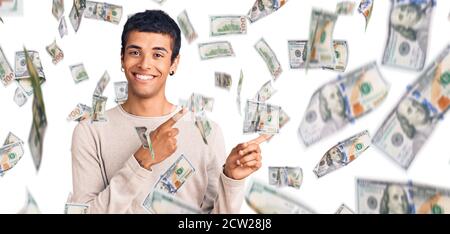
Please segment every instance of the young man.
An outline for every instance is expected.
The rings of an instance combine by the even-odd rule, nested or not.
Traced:
[[[147,213],[142,206],[145,197],[155,189],[155,185],[163,173],[182,155],[190,161],[195,170],[174,195],[206,212],[221,213],[238,213],[244,198],[244,179],[262,166],[259,144],[265,139],[260,137],[252,141],[237,145],[227,157],[225,151],[223,135],[218,125],[212,122],[212,129],[205,144],[199,131],[193,121],[193,114],[170,103],[165,97],[165,87],[167,76],[175,73],[179,61],[180,37],[180,30],[175,21],[162,11],[151,11],[147,10],[128,19],[123,31],[121,56],[122,68],[128,81],[128,99],[125,103],[107,111],[107,122],[93,122],[86,120],[78,124],[73,133],[72,147],[73,173],[73,191],[72,202],[89,204],[89,213]],[[143,147],[134,127],[144,126],[153,131],[150,135],[154,158],[149,150]]]

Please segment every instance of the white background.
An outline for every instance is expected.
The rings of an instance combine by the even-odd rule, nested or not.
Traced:
[[[106,69],[110,73],[111,81],[104,92],[108,97],[107,109],[115,107],[113,82],[126,80],[120,69],[120,35],[128,15],[148,9],[162,9],[174,18],[185,8],[200,38],[190,44],[182,38],[181,59],[177,74],[168,80],[167,95],[171,103],[178,103],[178,98],[187,98],[193,91],[215,98],[214,111],[207,115],[220,125],[224,133],[228,152],[237,144],[257,136],[242,134],[243,117],[238,114],[235,101],[240,68],[244,73],[242,100],[244,107],[245,99],[253,97],[262,85],[272,77],[262,59],[252,46],[263,36],[275,52],[284,71],[274,85],[278,91],[268,102],[281,106],[292,119],[269,143],[262,143],[263,167],[251,176],[268,181],[268,166],[299,166],[303,169],[304,179],[300,189],[284,188],[280,190],[294,196],[319,213],[333,213],[342,202],[355,210],[355,179],[360,177],[403,181],[410,180],[450,188],[450,148],[446,144],[450,136],[450,122],[448,118],[441,122],[407,171],[402,169],[375,147],[371,147],[355,161],[347,166],[324,177],[317,179],[312,170],[327,150],[339,141],[365,129],[373,135],[388,114],[406,90],[406,86],[417,78],[420,73],[395,69],[381,66],[382,73],[392,86],[384,103],[372,113],[309,148],[305,148],[297,138],[297,129],[313,92],[324,83],[337,78],[338,72],[311,69],[306,76],[304,70],[289,70],[287,39],[307,39],[312,6],[334,11],[337,1],[324,0],[304,1],[292,0],[276,12],[248,26],[248,35],[235,35],[213,38],[209,36],[209,15],[246,15],[255,0],[221,0],[168,0],[161,5],[149,0],[130,1],[108,0],[109,3],[123,5],[123,16],[119,25],[83,18],[79,31],[75,34],[67,16],[72,6],[72,0],[65,0],[65,15],[70,34],[61,40],[58,31],[58,23],[51,13],[52,0],[38,1],[25,0],[23,17],[4,17],[5,24],[0,24],[0,44],[10,63],[14,67],[14,53],[24,48],[39,51],[47,81],[42,87],[48,121],[41,167],[39,172],[35,171],[27,142],[32,120],[31,99],[20,109],[13,101],[16,84],[0,88],[0,142],[11,131],[25,141],[25,154],[16,166],[0,179],[0,213],[17,213],[26,201],[26,187],[30,190],[42,213],[63,213],[65,200],[72,189],[70,148],[72,132],[76,123],[66,121],[67,116],[77,103],[91,104],[91,98],[97,82]],[[374,60],[380,64],[387,36],[388,16],[390,2],[386,0],[376,0],[370,22],[365,33],[365,18],[356,11],[353,16],[338,17],[333,39],[347,39],[350,51],[347,72]],[[449,42],[450,34],[450,23],[447,18],[450,7],[450,1],[439,0],[433,14],[426,67]],[[200,61],[197,43],[226,40],[231,41],[236,57]],[[234,78],[231,92],[214,87],[214,71],[228,72]],[[69,66],[80,62],[84,64],[90,79],[76,85],[72,79]],[[55,66],[44,48],[55,40],[65,53],[64,60]],[[241,209],[241,213],[254,213],[245,202]]]

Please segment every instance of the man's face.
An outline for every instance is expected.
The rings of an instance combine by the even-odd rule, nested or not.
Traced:
[[[344,111],[344,103],[338,88],[336,85],[328,85],[323,88],[322,93],[322,94],[326,101],[329,109],[335,114],[342,114]]]
[[[419,102],[417,102],[410,99],[406,99],[400,103],[398,107],[398,111],[401,115],[407,119],[409,123],[415,126],[423,125],[426,121],[427,120],[427,116],[426,112]]]
[[[172,40],[170,36],[156,33],[133,31],[129,32],[122,59],[125,74],[128,81],[129,91],[129,97],[135,97],[143,99],[151,98],[160,95],[164,96],[165,82],[170,71],[175,71],[178,63],[178,57],[171,63],[172,48],[171,46]]]
[[[406,213],[407,211],[407,198],[402,187],[398,186],[392,186],[388,188],[388,190],[389,204],[388,202],[389,213],[400,214]]]
[[[336,163],[337,161],[338,163],[341,159],[341,156],[339,150],[337,148],[333,148],[329,150],[329,155],[331,160]]]
[[[391,15],[391,22],[395,25],[399,25],[407,27],[412,27],[419,21],[420,17],[419,13],[415,7],[407,5],[401,5],[403,6],[396,7],[393,11]]]

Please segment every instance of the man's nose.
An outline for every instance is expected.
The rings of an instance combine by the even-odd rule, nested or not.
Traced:
[[[153,62],[151,55],[144,55],[141,60],[139,64],[138,63],[139,68],[147,70],[147,69],[151,69],[153,66],[152,62]]]

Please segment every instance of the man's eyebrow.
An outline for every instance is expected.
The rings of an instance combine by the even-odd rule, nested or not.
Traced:
[[[158,50],[163,51],[167,53],[168,53],[167,49],[166,49],[162,47],[153,47],[153,50]]]
[[[135,45],[130,45],[125,48],[127,49],[132,49],[130,48],[136,49],[140,49],[141,51],[142,47]]]

